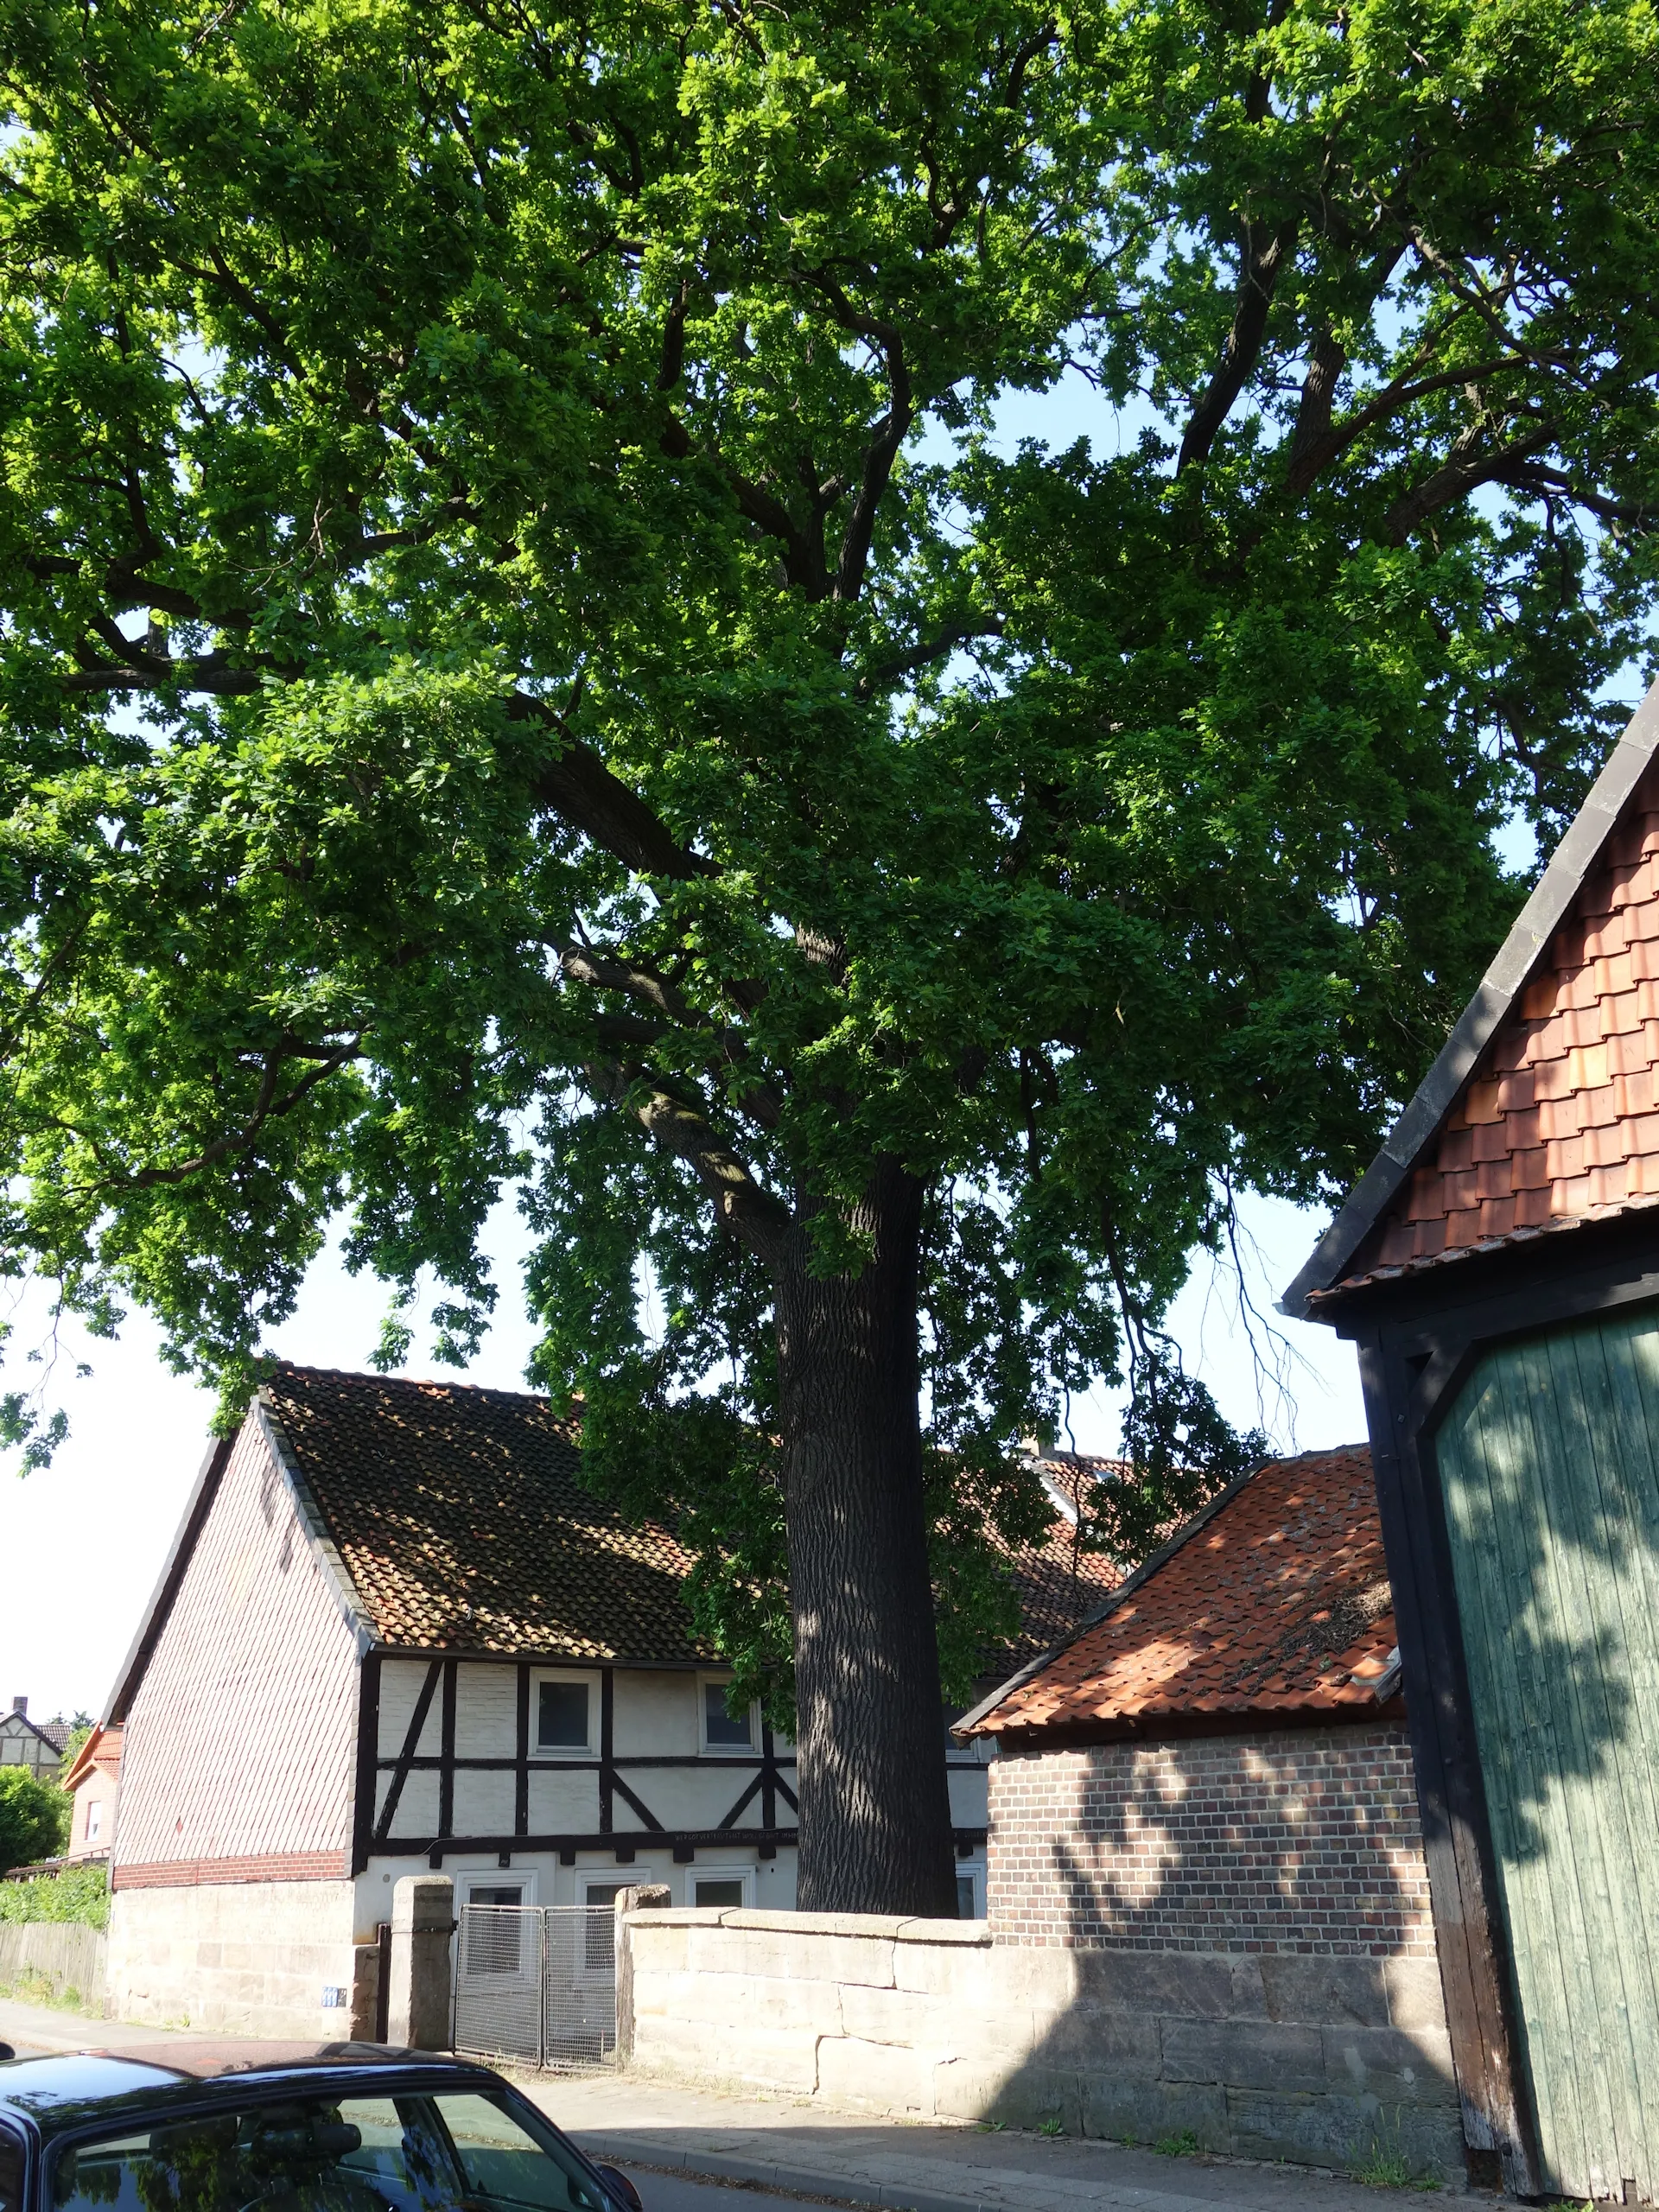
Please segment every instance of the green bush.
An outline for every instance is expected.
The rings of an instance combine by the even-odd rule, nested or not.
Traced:
[[[21,1765],[0,1765],[0,1872],[60,1853],[67,1844],[72,1811],[72,1799],[56,1784],[38,1780],[28,1768]]]
[[[27,1882],[0,1882],[0,1922],[83,1922],[100,1929],[108,1926],[109,1898],[103,1866],[83,1866],[70,1868],[60,1874]]]

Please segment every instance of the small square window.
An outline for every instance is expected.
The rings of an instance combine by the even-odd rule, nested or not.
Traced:
[[[686,1891],[688,1904],[704,1909],[751,1908],[754,1902],[754,1869],[741,1866],[715,1866],[698,1869],[688,1876]]]
[[[698,1908],[741,1908],[745,1903],[745,1885],[741,1878],[716,1878],[697,1880],[695,1885],[695,1903]]]
[[[724,1681],[706,1680],[702,1684],[703,1744],[711,1751],[753,1750],[754,1746],[753,1717],[753,1707],[747,1707],[734,1719],[727,1709],[727,1685]]]
[[[586,1751],[591,1747],[590,1713],[590,1686],[586,1681],[563,1679],[543,1679],[537,1686],[537,1746],[539,1750]]]

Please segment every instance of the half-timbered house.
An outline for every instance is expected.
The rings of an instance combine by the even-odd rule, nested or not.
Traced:
[[[10,1713],[0,1714],[0,1764],[23,1764],[39,1779],[55,1782],[59,1776],[68,1733],[67,1725],[60,1720],[40,1724],[29,1719],[27,1696],[13,1697]]]
[[[124,1726],[121,1800],[112,1856],[111,1987],[128,2015],[264,2032],[366,2028],[371,1948],[398,1875],[433,1866],[454,1876],[460,1902],[530,1905],[604,1903],[625,1883],[665,1882],[685,1904],[793,1906],[797,1839],[794,1753],[753,1706],[731,1709],[728,1674],[696,1633],[684,1592],[690,1561],[665,1529],[632,1524],[581,1484],[575,1437],[545,1400],[527,1395],[283,1367],[259,1393],[238,1432],[211,1452],[105,1721]],[[1028,1649],[1062,1632],[1116,1580],[1105,1562],[1075,1554],[1063,1523],[1050,1547],[1014,1562],[1026,1597]],[[986,1752],[971,1745],[950,1755],[962,1910],[983,1912]],[[1057,1498],[1079,1473],[1056,1462]]]

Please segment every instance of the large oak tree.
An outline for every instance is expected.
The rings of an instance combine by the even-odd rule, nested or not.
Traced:
[[[677,1521],[702,1559],[696,1604],[741,1675],[798,1714],[804,1904],[949,1912],[953,1906],[939,1700],[997,1607],[982,1533],[1028,1534],[1043,1518],[1010,1445],[1096,1376],[1128,1376],[1141,1481],[1108,1495],[1097,1537],[1128,1554],[1237,1452],[1156,1332],[1194,1246],[1222,1237],[1242,1187],[1316,1198],[1350,1175],[1433,1047],[1516,898],[1491,835],[1518,807],[1548,842],[1607,741],[1607,684],[1640,639],[1652,583],[1659,85],[1651,6],[1556,0],[7,0],[0,376],[5,1251],[103,1329],[137,1298],[235,1406],[333,1217],[394,1294],[382,1357],[401,1357],[422,1274],[440,1279],[444,1341],[464,1358],[494,1297],[475,1239],[504,1185],[524,1193],[543,1383],[582,1394],[594,1477]],[[998,442],[998,397],[1087,379],[1123,433],[1060,451]],[[24,1389],[7,1417],[38,1460],[54,1431]]]

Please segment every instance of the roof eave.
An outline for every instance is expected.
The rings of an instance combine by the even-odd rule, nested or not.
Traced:
[[[1313,1305],[1314,1295],[1332,1287],[1433,1137],[1503,1018],[1518,998],[1613,830],[1643,772],[1659,750],[1659,683],[1645,696],[1436,1059],[1370,1165],[1280,1301],[1277,1309],[1292,1319],[1329,1320],[1333,1316]]]
[[[1109,1616],[1230,1502],[1261,1470],[1255,1468],[1232,1481],[1176,1532],[1174,1535],[1129,1575],[1065,1636],[1042,1650],[953,1725],[949,1733],[960,1738],[976,1733],[995,1734],[983,1724],[1004,1700],[1052,1662],[1057,1656]]]
[[[286,1483],[308,1541],[321,1567],[334,1599],[354,1637],[359,1661],[375,1647],[378,1637],[364,1611],[359,1593],[315,1494],[301,1469],[268,1390],[263,1386],[257,1394],[250,1412],[257,1421],[273,1459]]]

